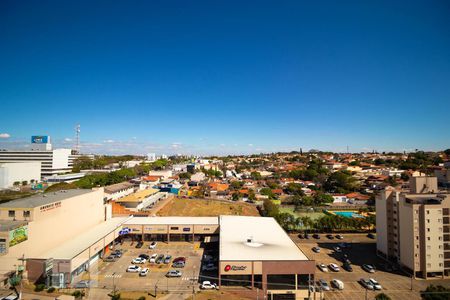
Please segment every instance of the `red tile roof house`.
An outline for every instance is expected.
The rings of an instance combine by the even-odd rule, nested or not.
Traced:
[[[348,199],[348,203],[355,204],[366,204],[367,202],[370,198],[369,196],[361,194],[357,192],[353,192],[345,195]]]

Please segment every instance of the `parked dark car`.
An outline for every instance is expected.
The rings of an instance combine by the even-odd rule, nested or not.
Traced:
[[[114,250],[111,254],[111,256],[113,256],[117,258],[123,257],[122,256],[123,253],[122,250]]]
[[[353,272],[353,269],[351,265],[352,264],[346,263],[343,264],[343,269],[344,269],[349,272]]]
[[[307,233],[305,233],[304,238],[306,239],[310,239],[310,235]]]
[[[141,254],[138,256],[147,260],[149,260],[150,256],[149,258],[149,255],[145,254]]]
[[[186,258],[184,257],[178,257],[174,259],[173,262],[185,262],[186,260]]]
[[[140,241],[136,244],[135,248],[142,248],[143,247],[143,243],[144,242]]]
[[[164,259],[164,255],[162,254],[160,254],[157,258],[155,262],[158,264],[161,264],[162,263]]]
[[[105,262],[114,262],[116,261],[116,257],[112,255],[109,256],[105,258],[104,259]]]
[[[327,234],[326,237],[331,240],[335,239],[333,238],[335,237],[331,234]]]
[[[367,233],[367,237],[371,239],[375,239],[375,235],[373,233],[369,233],[368,235]]]
[[[313,238],[318,239],[320,239],[320,235],[318,234],[313,234]]]

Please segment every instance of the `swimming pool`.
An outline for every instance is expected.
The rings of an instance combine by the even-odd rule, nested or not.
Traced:
[[[363,216],[359,214],[352,211],[332,211],[332,213],[333,213],[340,216],[348,218],[363,218]]]

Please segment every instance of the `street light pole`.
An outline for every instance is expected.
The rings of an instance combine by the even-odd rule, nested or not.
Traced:
[[[115,274],[117,273],[113,272],[112,274],[113,284],[113,293],[114,297],[116,294],[115,279]]]

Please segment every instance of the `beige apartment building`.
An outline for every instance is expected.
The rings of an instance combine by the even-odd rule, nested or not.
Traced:
[[[409,190],[398,190],[391,187],[387,188],[378,195],[376,200],[377,248],[378,255],[390,261],[396,262],[404,269],[416,277],[426,278],[440,276],[450,276],[450,194],[438,190],[436,177],[419,176],[411,178]]]

